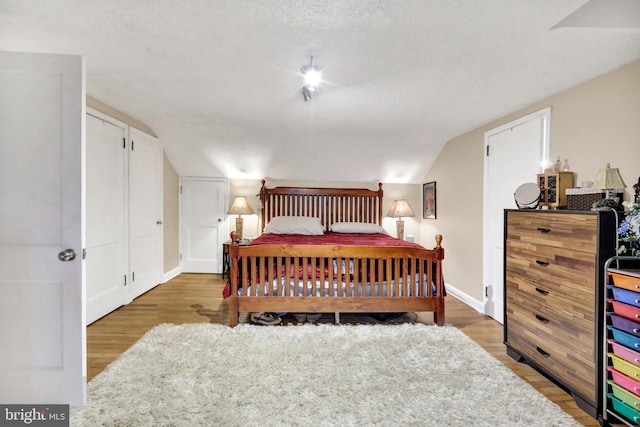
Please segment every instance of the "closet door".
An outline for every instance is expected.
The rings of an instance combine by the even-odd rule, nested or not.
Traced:
[[[160,145],[155,138],[134,128],[129,128],[131,146],[129,154],[129,257],[131,280],[131,291],[130,298],[134,298],[149,290],[161,282],[162,268],[162,199],[161,195],[162,171],[162,154]]]
[[[86,271],[87,277],[86,286],[87,304],[86,309],[87,325],[128,302],[127,276],[128,272],[127,263],[126,210],[127,206],[126,193],[126,165],[127,151],[125,147],[127,126],[95,112],[91,112],[86,118],[87,136],[87,197],[86,220],[87,244]]]
[[[228,182],[224,180],[201,178],[181,178],[180,215],[181,271],[197,273],[222,273],[222,243],[228,239],[226,220],[226,202],[228,198]]]

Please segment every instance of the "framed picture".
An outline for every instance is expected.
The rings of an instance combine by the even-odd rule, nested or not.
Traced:
[[[423,218],[428,219],[436,219],[436,181],[423,184]]]

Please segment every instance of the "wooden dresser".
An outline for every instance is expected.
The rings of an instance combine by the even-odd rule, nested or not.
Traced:
[[[595,418],[601,414],[601,358],[602,332],[600,326],[604,294],[604,262],[615,253],[616,221],[613,212],[531,210],[505,210],[505,310],[504,335],[508,355],[517,360],[528,363],[551,378],[570,392],[580,407]]]

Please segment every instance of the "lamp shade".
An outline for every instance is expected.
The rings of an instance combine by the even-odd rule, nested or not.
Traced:
[[[227,214],[236,214],[240,215],[245,214],[252,214],[254,213],[253,209],[246,196],[236,196],[228,210]]]
[[[595,188],[604,190],[608,190],[620,188],[626,188],[626,185],[623,180],[619,172],[619,168],[610,168],[610,164],[608,162],[605,168],[599,170],[594,181],[592,188]]]
[[[404,198],[399,200],[394,200],[387,215],[389,217],[397,218],[404,217],[414,217],[415,215],[408,203]]]

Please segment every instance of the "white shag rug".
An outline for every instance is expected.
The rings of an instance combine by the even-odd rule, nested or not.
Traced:
[[[71,411],[71,426],[308,426],[528,426],[580,426],[574,419],[516,375],[459,330],[451,326],[440,327],[417,324],[385,325],[312,325],[277,327],[241,325],[234,328],[213,324],[162,325],[151,330],[88,384],[87,405]]]

